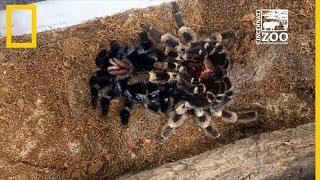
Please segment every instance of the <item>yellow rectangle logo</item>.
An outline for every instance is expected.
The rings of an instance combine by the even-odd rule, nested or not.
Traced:
[[[36,48],[37,46],[37,41],[36,36],[37,38],[36,31],[36,5],[34,4],[30,4],[28,5],[7,5],[6,8],[6,47],[9,48]],[[12,40],[12,27],[11,29],[12,21],[12,11],[14,10],[31,10],[32,14],[32,35],[31,42],[23,43],[13,43]]]

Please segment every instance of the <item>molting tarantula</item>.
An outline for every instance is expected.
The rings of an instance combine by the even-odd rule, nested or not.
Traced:
[[[125,100],[124,105],[120,113],[121,123],[124,125],[128,124],[131,109],[134,104],[142,104],[152,110],[157,112],[160,108],[163,111],[167,110],[168,104],[165,100],[174,85],[167,84],[158,84],[150,82],[146,83],[139,83],[130,85],[126,82],[131,73],[136,72],[150,71],[153,67],[154,63],[163,59],[165,54],[155,49],[152,49],[153,44],[148,37],[147,33],[143,32],[139,34],[140,45],[135,47],[121,47],[114,41],[111,42],[109,50],[104,49],[100,51],[96,59],[96,64],[100,69],[93,74],[89,81],[91,92],[91,101],[94,108],[96,108],[98,104],[98,99],[100,99],[101,109],[103,115],[107,114],[111,100],[115,98],[121,98]]]
[[[232,99],[234,92],[233,86],[228,76],[228,72],[230,64],[230,60],[227,54],[223,49],[221,44],[223,39],[239,36],[239,32],[231,31],[213,34],[212,37],[198,39],[192,29],[186,26],[181,14],[179,5],[174,1],[172,4],[172,11],[178,31],[178,37],[169,34],[165,34],[149,25],[142,25],[142,28],[151,36],[156,48],[163,51],[166,56],[165,61],[159,61],[155,62],[154,67],[158,70],[153,70],[146,73],[133,73],[127,82],[131,84],[147,82],[162,84],[160,83],[176,83],[177,90],[185,92],[189,97],[175,102],[177,102],[174,111],[167,124],[164,128],[161,134],[161,138],[165,139],[170,135],[173,130],[183,124],[187,112],[193,112],[197,117],[197,121],[200,127],[210,136],[217,138],[221,135],[211,124],[211,115],[221,117],[226,122],[235,122],[239,119],[244,118],[253,118],[257,117],[257,111],[252,111],[237,113],[223,109],[224,105]]]

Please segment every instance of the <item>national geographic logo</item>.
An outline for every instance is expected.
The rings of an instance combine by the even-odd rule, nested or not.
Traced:
[[[31,4],[27,5],[7,5],[6,8],[6,47],[9,48],[35,48],[37,47],[36,22],[36,5],[34,4]],[[12,12],[18,10],[26,10],[31,11],[32,15],[32,26],[31,24],[32,29],[32,33],[31,42],[23,43],[13,43],[12,40]]]

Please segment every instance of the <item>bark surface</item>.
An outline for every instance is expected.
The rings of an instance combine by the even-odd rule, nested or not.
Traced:
[[[240,179],[314,179],[315,142],[314,135],[314,123],[309,123],[293,129],[280,130],[269,133],[265,133],[249,138],[238,141],[232,144],[226,145],[221,147],[195,156],[187,159],[180,160],[176,162],[164,165],[155,169],[144,171],[134,175],[127,175],[118,179],[130,179],[134,180],[151,179],[163,180],[168,179]]]

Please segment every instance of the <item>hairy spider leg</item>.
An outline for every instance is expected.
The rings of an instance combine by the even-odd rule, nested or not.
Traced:
[[[186,68],[182,66],[178,63],[171,62],[157,63],[156,61],[155,66],[160,70],[153,70],[148,72],[136,74],[132,75],[128,80],[128,84],[131,85],[139,83],[145,83],[149,82],[159,84],[163,84],[168,82],[171,83],[178,82],[180,88],[181,88],[193,94],[193,90],[196,86],[193,84],[193,80],[198,81],[197,78],[191,78],[187,73],[185,69]]]
[[[164,112],[168,110],[170,105],[171,105],[171,99],[173,98],[173,94],[175,90],[176,87],[175,84],[166,83],[164,84],[160,84],[159,89],[159,94],[160,100],[159,98],[160,108],[161,112]]]
[[[125,100],[124,104],[121,111],[120,112],[120,116],[122,125],[127,125],[129,121],[130,115],[131,110],[133,105],[133,102],[129,100]]]
[[[99,90],[108,86],[110,83],[114,82],[114,77],[107,72],[108,71],[102,70],[100,70],[93,74],[94,75],[90,78],[89,82],[91,95],[91,102],[94,108],[98,107],[97,106],[97,102],[99,97]]]
[[[163,33],[159,30],[147,24],[141,24],[142,29],[148,34],[151,36],[152,40],[156,43],[161,43],[161,38],[163,35]]]
[[[202,84],[198,85],[195,85],[200,81],[199,78],[191,78],[188,74],[184,72],[179,67],[179,71],[182,71],[180,72],[176,72],[175,69],[172,71],[168,71],[172,69],[168,68],[170,69],[167,71],[161,71],[157,70],[151,71],[144,73],[137,74],[128,79],[128,84],[131,85],[139,83],[143,83],[150,82],[159,84],[168,82],[170,83],[177,82],[178,88],[182,89],[190,94],[197,93],[199,92],[197,91],[204,92],[206,87]],[[172,68],[175,68],[173,65]]]
[[[144,30],[146,32],[151,35],[152,38],[155,43],[162,43],[173,50],[179,50],[183,51],[184,47],[178,38],[170,34],[165,34],[163,33],[159,30],[151,26],[146,24],[142,24],[141,26]],[[186,43],[190,43],[195,41],[196,40],[196,36],[192,29],[186,26],[185,25],[184,21],[181,14],[179,5],[175,2],[173,2],[172,5],[172,13],[176,23],[176,25],[178,29],[179,34],[184,42]]]
[[[214,138],[218,138],[220,135],[220,134],[211,124],[212,117],[207,112],[200,108],[196,108],[198,109],[195,109],[195,113],[197,117],[197,119],[196,120],[200,128],[204,130],[205,133],[209,136]]]
[[[160,102],[159,104],[157,103],[151,103],[147,104],[147,107],[151,110],[155,112],[158,112],[160,108]]]
[[[148,108],[155,112],[158,112],[160,108],[161,110],[164,109],[165,97],[168,90],[169,92],[169,89],[167,90],[164,83],[164,85],[158,85],[151,83],[146,83],[145,86],[149,93],[148,97],[149,101],[147,105]],[[156,85],[157,89],[156,91],[155,87]]]
[[[192,84],[192,78],[186,74],[184,73],[165,71],[158,71],[154,70],[156,71],[152,71],[135,75],[128,79],[128,84],[131,85],[139,83],[145,83],[149,82],[158,84],[171,83],[177,82],[177,87],[189,93],[189,94],[193,94],[195,92],[195,88],[196,90],[200,89],[199,90],[203,89],[204,85],[196,85]]]
[[[150,82],[160,84],[160,83],[173,82],[177,80],[177,77],[178,73],[172,72],[154,71],[149,71],[151,72],[143,73],[135,75],[129,79],[128,80],[128,84],[131,85],[135,84],[140,83]]]
[[[159,70],[163,70],[175,72],[178,72],[179,70],[182,66],[183,65],[179,62],[178,62],[172,58],[170,57],[168,57],[164,60],[166,61],[162,61],[156,62],[154,63],[154,67]]]
[[[180,8],[177,2],[172,2],[172,12],[179,35],[181,38],[183,43],[187,44],[192,42],[196,41],[197,38],[195,33],[191,28],[187,27],[185,23],[181,13]]]
[[[106,90],[105,87],[102,91],[102,94],[100,102],[101,104],[101,109],[102,115],[107,115],[109,108],[111,100],[115,98],[116,97],[116,93],[115,92],[111,90]]]
[[[97,108],[97,104],[99,96],[99,90],[100,88],[98,84],[98,78],[96,74],[90,78],[89,83],[90,87],[91,99],[91,103],[94,108]]]
[[[168,54],[178,46],[179,46],[180,42],[179,38],[176,37],[170,34],[165,34],[163,33],[159,30],[147,24],[142,24],[141,26],[146,33],[150,35],[152,39],[155,43],[155,45],[159,44],[163,43],[166,47],[160,49],[162,50],[167,54]],[[161,45],[157,45],[159,46]]]
[[[188,103],[185,101],[178,103],[177,105],[174,112],[173,116],[171,116],[168,122],[163,128],[162,132],[161,133],[161,139],[167,139],[169,136],[175,129],[183,124],[186,118],[186,113],[189,109]]]
[[[186,25],[185,24],[185,23],[181,14],[179,4],[178,6],[177,2],[172,2],[172,11],[176,24],[176,25],[178,29]]]
[[[242,122],[246,123],[247,122],[251,122],[256,120],[259,114],[258,110],[249,110],[237,112],[238,113],[229,110],[223,109],[210,109],[211,114],[217,117],[221,117],[223,121],[229,123]]]
[[[138,37],[139,36],[140,45],[146,50],[150,49],[153,45],[153,43],[149,38],[147,32],[143,31],[144,32],[139,33]]]
[[[185,48],[184,47],[178,38],[170,34],[165,34],[163,33],[159,30],[151,26],[146,24],[142,24],[141,26],[145,32],[147,32],[151,37],[155,44],[154,45],[155,47],[165,53],[166,55],[176,57],[174,58],[182,59],[177,57],[179,55],[174,51],[183,52]]]

